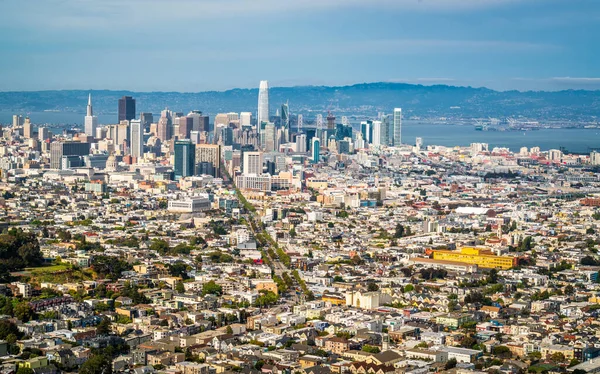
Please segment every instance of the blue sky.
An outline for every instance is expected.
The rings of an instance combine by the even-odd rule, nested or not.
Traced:
[[[0,0],[0,90],[93,89],[124,89],[140,91],[191,91],[222,90],[237,87],[257,87],[259,80],[268,79],[271,86],[314,85],[342,85],[362,82],[391,81],[414,83],[483,86],[502,90],[600,89],[600,0]]]

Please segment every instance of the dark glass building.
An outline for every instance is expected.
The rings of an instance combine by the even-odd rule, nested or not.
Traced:
[[[136,104],[135,100],[130,96],[124,96],[119,99],[118,106],[118,121],[135,119],[136,115]]]
[[[174,149],[175,162],[174,163],[174,171],[175,179],[177,180],[183,177],[193,176],[195,171],[195,156],[196,152],[195,145],[189,140],[181,140],[175,142]]]

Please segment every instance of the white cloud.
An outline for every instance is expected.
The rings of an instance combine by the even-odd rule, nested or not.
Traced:
[[[551,80],[558,83],[575,84],[600,84],[600,77],[552,77]]]

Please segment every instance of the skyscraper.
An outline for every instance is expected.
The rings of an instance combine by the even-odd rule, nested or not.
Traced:
[[[264,137],[264,142],[265,146],[264,147],[266,152],[271,152],[276,150],[276,137],[275,124],[271,122],[268,122],[265,127],[264,133],[262,134]]]
[[[32,136],[32,126],[31,121],[29,117],[27,117],[26,116],[25,121],[23,124],[23,136],[27,139],[31,138]]]
[[[379,146],[382,145],[381,138],[382,121],[373,121],[371,126],[372,128],[372,135],[371,144],[375,146]]]
[[[241,112],[240,115],[240,127],[243,126],[249,126],[251,125],[252,113],[250,112]]]
[[[163,110],[161,113],[161,117],[158,122],[157,129],[157,137],[163,142],[170,140],[172,136],[172,121],[170,113],[168,110]]]
[[[330,130],[329,132],[331,133],[332,132],[330,131],[335,129],[335,121],[336,117],[330,112],[328,112],[327,121],[327,129]]]
[[[298,134],[296,137],[296,152],[299,153],[306,153],[307,149],[307,138],[305,134]]]
[[[260,81],[258,101],[258,106],[257,127],[260,133],[260,126],[262,122],[269,122],[269,98],[268,87],[268,83],[265,79],[265,81]]]
[[[311,149],[312,157],[312,163],[315,164],[319,162],[320,160],[320,139],[317,137],[313,137],[312,140],[312,145]]]
[[[175,162],[174,163],[174,169],[175,179],[180,179],[180,178],[194,175],[195,171],[195,160],[196,152],[195,145],[189,140],[181,140],[175,142],[174,149]]]
[[[19,127],[23,125],[23,117],[20,115],[13,115],[13,128]]]
[[[136,104],[135,100],[130,96],[124,96],[118,100],[118,118],[119,122],[123,120],[133,120],[136,116]]]
[[[86,135],[94,137],[96,133],[97,121],[97,117],[93,115],[93,112],[91,98],[91,94],[89,94],[86,115],[84,121],[85,125],[84,127],[85,133]]]
[[[289,129],[290,120],[289,115],[289,105],[288,103],[284,103],[281,107],[280,117],[281,119],[281,126],[285,129]]]
[[[221,147],[220,145],[204,144],[197,144],[196,147],[196,168],[200,170],[195,174],[209,174],[215,177],[220,177],[220,165]],[[204,164],[211,166],[205,169]]]
[[[263,168],[263,156],[262,152],[243,152],[243,175],[261,175]]]
[[[394,109],[393,118],[393,129],[394,127],[393,136],[393,145],[395,146],[399,146],[402,144],[402,140],[401,136],[402,132],[402,109],[400,108],[396,108]]]
[[[149,130],[150,126],[154,121],[153,120],[153,114],[148,112],[144,112],[140,113],[140,119],[142,123],[143,128],[145,131]]]
[[[144,151],[144,141],[143,137],[144,131],[143,125],[141,120],[130,120],[130,152],[131,156],[136,158],[137,162],[143,157]]]

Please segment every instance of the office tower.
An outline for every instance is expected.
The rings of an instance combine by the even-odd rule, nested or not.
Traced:
[[[258,100],[257,128],[258,128],[260,134],[260,129],[261,123],[269,121],[269,103],[268,82],[266,81],[260,81]]]
[[[130,155],[136,158],[137,162],[143,157],[144,151],[144,129],[141,120],[131,120],[130,125]]]
[[[115,145],[117,147],[124,153],[129,145],[129,137],[130,133],[129,126],[129,121],[124,120],[117,126],[117,130],[116,134]]]
[[[240,117],[239,119],[239,114],[235,112],[228,112],[227,115],[228,122],[227,123],[228,125],[233,124],[237,125],[235,126],[238,127],[239,127],[239,123]]]
[[[46,127],[39,127],[38,130],[38,138],[40,142],[44,142],[46,140],[51,138],[51,135],[49,129]]]
[[[196,162],[197,174],[206,174],[211,175],[215,177],[221,177],[221,145],[205,144],[197,144],[196,147]],[[208,164],[210,167],[206,168]]]
[[[153,120],[153,113],[143,112],[141,113],[140,114],[140,118],[143,128],[145,132],[149,130],[150,126],[154,121]]]
[[[350,153],[350,142],[347,137],[346,139],[338,141],[338,153],[341,154],[346,154]]]
[[[306,153],[307,149],[307,138],[305,134],[298,134],[296,137],[296,152],[299,153]]]
[[[261,175],[263,170],[263,156],[262,152],[259,151],[255,152],[243,152],[243,175]]]
[[[390,145],[390,121],[390,115],[383,114],[381,117],[380,141],[381,146],[386,146]]]
[[[184,139],[188,139],[190,138],[190,134],[193,128],[193,118],[185,116],[179,118],[179,134],[180,138]]]
[[[24,124],[24,120],[22,116],[20,115],[13,115],[13,128],[20,127]]]
[[[264,147],[266,152],[271,152],[275,150],[276,141],[275,124],[271,122],[269,122],[265,125],[265,129],[263,134],[264,138]]]
[[[245,126],[251,126],[252,117],[252,113],[250,112],[241,112],[240,115],[240,127]]]
[[[175,162],[174,163],[174,169],[175,179],[179,179],[183,177],[193,176],[195,172],[195,158],[196,154],[195,145],[189,140],[180,140],[175,142],[174,149]]]
[[[362,139],[366,142],[364,143],[369,143],[370,141],[369,132],[370,134],[370,121],[361,121],[360,126],[360,132],[362,135]]]
[[[371,125],[372,129],[372,135],[371,144],[374,146],[379,146],[382,144],[381,141],[381,132],[382,122],[380,121],[373,121]]]
[[[107,136],[107,127],[97,127],[94,135],[96,139],[105,139]]]
[[[130,96],[124,96],[118,100],[118,121],[129,120],[127,121],[134,119],[136,116],[135,100]]]
[[[163,142],[170,140],[172,136],[172,121],[170,112],[166,109],[161,112],[161,116],[158,122],[157,129],[157,137]]]
[[[312,140],[311,152],[312,154],[312,163],[315,164],[319,162],[320,158],[320,139],[317,137],[313,137]]]
[[[190,134],[190,140],[191,140],[193,144],[200,144],[201,138],[201,133],[198,131],[191,131]]]
[[[327,121],[327,129],[328,129],[330,133],[335,129],[335,121],[336,117],[330,112],[328,112]]]
[[[335,137],[338,141],[348,137],[348,138],[352,138],[352,129],[351,125],[343,124],[336,124]]]
[[[396,146],[400,146],[402,143],[401,133],[402,129],[402,109],[400,108],[395,108],[393,114],[393,145]]]
[[[290,120],[289,113],[289,103],[285,102],[287,103],[282,104],[280,113],[281,127],[286,128],[284,129],[289,129]]]
[[[50,169],[62,169],[62,160],[64,156],[84,156],[90,154],[90,143],[72,142],[54,142],[50,144]]]
[[[96,116],[93,115],[93,112],[91,98],[91,94],[89,94],[87,108],[86,115],[84,119],[84,125],[85,123],[84,130],[86,135],[94,137],[96,134],[96,129],[98,120]]]
[[[32,137],[32,125],[29,117],[26,117],[24,122],[23,125],[23,134],[24,138],[29,139]]]
[[[422,147],[423,143],[423,139],[421,137],[417,137],[415,143],[417,151],[418,149],[419,151]]]

